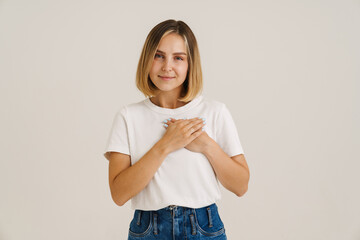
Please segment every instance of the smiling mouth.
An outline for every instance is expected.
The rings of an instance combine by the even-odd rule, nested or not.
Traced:
[[[164,80],[169,80],[175,78],[175,77],[164,76],[160,76],[160,75],[158,76]]]

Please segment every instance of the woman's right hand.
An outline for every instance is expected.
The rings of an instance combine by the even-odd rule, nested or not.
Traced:
[[[165,133],[160,141],[165,145],[169,152],[172,152],[179,149],[184,147],[190,143],[202,133],[202,127],[206,124],[204,124],[202,119],[197,118],[189,119],[180,119],[175,122],[174,119],[170,118],[172,122],[167,128]]]

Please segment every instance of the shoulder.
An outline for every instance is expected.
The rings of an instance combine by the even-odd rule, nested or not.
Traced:
[[[142,111],[142,109],[144,105],[145,100],[143,100],[133,103],[131,103],[120,105],[120,107],[118,107],[117,114],[118,115],[126,116],[127,115],[130,113],[140,111]]]
[[[203,96],[203,104],[204,104],[206,108],[211,109],[215,112],[220,112],[226,107],[225,103],[221,102],[221,101],[213,99]]]

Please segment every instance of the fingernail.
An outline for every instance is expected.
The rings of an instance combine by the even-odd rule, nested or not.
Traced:
[[[162,122],[167,123],[168,120],[165,120]]]
[[[204,131],[204,127],[203,126],[202,131]]]
[[[166,127],[168,127],[168,125],[166,124],[163,125]]]

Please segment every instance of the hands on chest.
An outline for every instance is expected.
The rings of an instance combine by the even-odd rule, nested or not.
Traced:
[[[212,139],[206,132],[203,127],[205,126],[206,122],[204,118],[180,119],[168,118],[170,119],[164,120],[164,126],[166,129],[166,131],[162,138],[164,142],[169,148],[171,152],[184,147],[190,151],[203,153],[208,145],[209,145]]]

